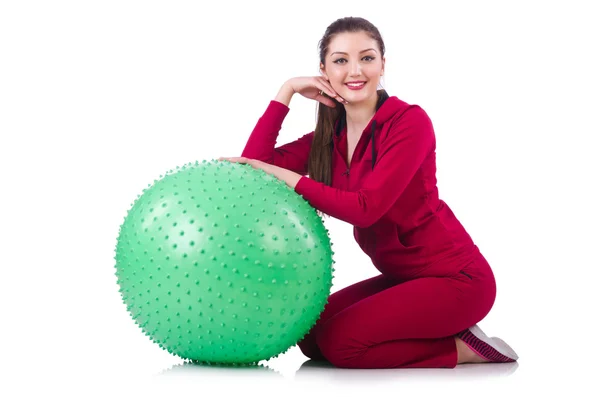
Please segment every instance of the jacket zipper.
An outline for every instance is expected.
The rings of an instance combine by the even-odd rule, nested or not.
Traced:
[[[364,133],[367,129],[369,124],[368,124],[358,141],[350,161],[350,165],[346,167],[346,170],[340,175],[349,177],[350,175],[350,169],[354,161],[355,153],[356,155],[356,150],[363,139],[364,137]],[[348,139],[347,136],[346,139]],[[345,158],[344,161],[345,163]]]

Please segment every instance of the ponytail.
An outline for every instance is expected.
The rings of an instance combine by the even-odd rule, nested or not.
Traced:
[[[314,180],[325,184],[331,187],[332,150],[333,152],[333,136],[336,121],[343,112],[343,105],[335,100],[336,107],[332,108],[321,103],[318,103],[317,120],[309,157],[308,167],[309,177]]]

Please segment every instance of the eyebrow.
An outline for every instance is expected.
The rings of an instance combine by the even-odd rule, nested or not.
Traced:
[[[348,55],[347,53],[343,52],[334,52],[330,55],[333,56],[335,54],[341,54]],[[366,52],[371,50],[376,51],[376,50],[372,48],[368,48],[370,49],[366,49],[359,52],[361,53]]]

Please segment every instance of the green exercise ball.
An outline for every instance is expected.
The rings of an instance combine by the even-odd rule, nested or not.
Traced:
[[[334,260],[328,231],[315,209],[291,188],[273,176],[248,165],[225,161],[205,160],[172,169],[144,190],[131,205],[119,229],[115,252],[117,282],[122,299],[131,317],[149,338],[171,354],[200,363],[222,365],[253,365],[277,356],[292,347],[308,333],[324,309],[332,285]]]

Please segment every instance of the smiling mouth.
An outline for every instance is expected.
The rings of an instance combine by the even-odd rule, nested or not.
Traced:
[[[347,86],[354,88],[356,88],[364,86],[366,83],[367,82],[363,82],[359,83],[346,83]]]
[[[366,84],[366,82],[362,82],[364,83],[348,83],[344,84],[348,87],[348,89],[355,91],[362,90]]]

